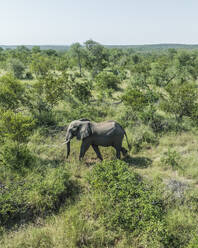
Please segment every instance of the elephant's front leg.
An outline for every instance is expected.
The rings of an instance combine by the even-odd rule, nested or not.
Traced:
[[[80,152],[79,160],[81,160],[84,156],[86,152],[90,146],[90,144],[87,140],[83,140],[81,145]]]

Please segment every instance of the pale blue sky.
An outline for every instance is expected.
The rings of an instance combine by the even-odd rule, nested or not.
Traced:
[[[198,44],[198,0],[0,0],[0,45],[15,45],[30,44],[34,45],[51,44],[69,45],[75,42],[83,43],[90,38],[103,44],[132,44],[180,43],[193,44]]]

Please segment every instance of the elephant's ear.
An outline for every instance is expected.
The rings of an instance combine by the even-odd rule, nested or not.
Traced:
[[[77,139],[80,140],[81,140],[91,135],[92,133],[90,122],[86,121],[87,122],[84,122],[81,124],[77,134]]]

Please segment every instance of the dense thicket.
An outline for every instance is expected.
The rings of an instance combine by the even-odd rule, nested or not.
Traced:
[[[178,197],[169,191],[162,175],[158,177],[159,185],[149,182],[148,178],[140,177],[129,165],[142,168],[146,166],[152,167],[152,161],[148,158],[140,157],[135,160],[133,156],[157,146],[163,137],[191,132],[197,137],[198,111],[198,51],[169,49],[158,52],[138,52],[132,49],[107,48],[92,40],[87,40],[84,45],[77,43],[73,44],[68,51],[57,51],[52,49],[42,50],[35,46],[31,50],[23,46],[10,50],[0,49],[0,205],[0,233],[6,233],[7,229],[29,220],[33,221],[39,216],[43,217],[57,211],[62,206],[64,210],[76,203],[76,197],[80,205],[73,217],[67,219],[65,229],[67,233],[73,222],[83,220],[88,237],[82,229],[78,234],[78,226],[73,227],[71,237],[65,242],[74,247],[195,247],[198,241],[195,236],[197,230],[196,221],[198,220],[197,205],[198,196],[195,190],[187,197],[184,192]],[[79,165],[76,159],[78,151],[73,151],[73,161],[65,161],[64,148],[59,145],[64,141],[64,133],[69,122],[84,117],[96,121],[115,119],[126,128],[132,147],[132,152],[125,162],[113,161],[98,164],[89,175],[89,179],[85,181],[86,173],[77,176],[72,167],[79,171]],[[176,152],[172,146],[167,151],[160,155],[158,165],[164,170],[168,169],[197,180],[197,170],[193,175],[187,168],[181,153]],[[180,218],[183,211],[191,221],[187,226],[185,217]],[[106,152],[105,159],[110,160],[114,157]],[[49,247],[54,245],[53,241],[47,242],[44,247]],[[89,223],[96,222],[92,229],[85,222]],[[175,218],[174,213],[179,217]]]

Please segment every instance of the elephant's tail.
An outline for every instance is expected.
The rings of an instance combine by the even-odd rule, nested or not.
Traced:
[[[124,133],[126,137],[128,148],[130,152],[131,149],[131,145],[128,141],[127,135],[124,129]]]

